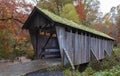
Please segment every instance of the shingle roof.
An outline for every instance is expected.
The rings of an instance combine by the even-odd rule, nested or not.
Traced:
[[[74,22],[71,20],[69,20],[65,18],[63,18],[55,14],[48,11],[49,10],[42,9],[38,7],[37,6],[38,9],[50,18],[54,21],[60,23],[64,24],[68,26],[82,30],[95,34],[100,36],[114,40],[115,39],[106,34],[95,30],[96,29],[89,28],[83,25],[78,24]]]

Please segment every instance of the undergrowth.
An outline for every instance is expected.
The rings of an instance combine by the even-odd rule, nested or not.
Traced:
[[[65,73],[66,76],[120,76],[120,46],[118,47],[116,47],[114,48],[112,53],[111,56],[104,59],[98,62],[96,61],[91,61],[88,65],[86,69],[82,72],[78,71],[80,70],[78,69],[73,72],[70,68],[67,68],[62,72]]]

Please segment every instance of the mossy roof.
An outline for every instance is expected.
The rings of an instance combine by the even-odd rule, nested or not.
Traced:
[[[49,10],[42,9],[38,7],[37,6],[38,10],[42,12],[54,21],[60,23],[64,24],[68,26],[82,30],[96,35],[104,37],[110,39],[114,40],[115,39],[106,34],[95,30],[95,29],[90,28],[83,25],[78,24],[74,22],[71,20],[69,20],[65,18],[63,18],[53,13],[48,11]]]

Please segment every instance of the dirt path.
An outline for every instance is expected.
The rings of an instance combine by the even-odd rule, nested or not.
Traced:
[[[60,59],[56,60],[58,59],[52,60],[54,59],[50,60],[36,60],[28,62],[20,63],[16,64],[12,64],[11,66],[11,64],[6,66],[1,66],[0,69],[0,76],[18,76],[23,75],[27,73],[33,72],[38,70],[47,68],[48,67],[57,65],[61,64],[61,60]]]
[[[17,60],[13,62],[9,62],[11,61],[7,62],[2,61],[4,62],[0,62],[0,67],[4,67],[10,65],[18,64],[21,63],[30,62],[32,60],[28,59],[24,58],[26,57],[20,57],[21,61],[21,62]]]

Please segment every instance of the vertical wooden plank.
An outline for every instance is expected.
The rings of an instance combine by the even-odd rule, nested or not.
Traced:
[[[105,59],[105,51],[104,53],[105,49],[105,39],[103,37],[103,47],[104,57]]]
[[[100,38],[98,36],[98,58],[101,59],[101,55],[100,46]]]
[[[70,51],[69,49],[71,48],[69,48],[70,44],[69,39],[70,41],[70,36],[69,32],[66,31],[67,35],[65,36],[67,36],[66,45],[66,50],[68,53],[69,55]]]
[[[96,56],[98,56],[97,53],[97,38],[95,36],[93,39],[93,48],[94,46],[93,50]]]
[[[104,58],[104,37],[102,40],[102,58]]]
[[[91,44],[91,35],[89,33],[88,38],[89,44],[88,45],[88,49],[89,53],[88,51],[89,57],[88,55],[89,58],[89,62],[90,60],[90,56],[91,58],[90,54]]]
[[[98,58],[99,58],[98,51],[99,47],[98,49],[98,38],[96,36],[95,41],[96,39],[95,45],[96,43],[95,52],[97,53],[95,53],[97,57]]]
[[[82,58],[81,56],[82,60],[81,58],[83,64],[84,63],[86,62],[86,43],[85,45],[86,41],[86,37],[82,32],[81,36],[82,36],[81,40],[82,38],[81,42],[82,48],[81,46],[82,51],[81,49],[82,54],[81,52],[82,56],[81,54]]]
[[[73,39],[72,34],[72,30],[71,28],[69,35],[70,36],[69,43],[70,44],[68,52],[69,52],[69,55],[73,63],[73,50],[72,41]]]
[[[73,63],[75,63],[75,33],[72,33],[72,45],[73,51],[72,49],[73,55]]]
[[[83,54],[83,45],[84,47],[83,40],[83,33],[81,31],[81,34],[79,38],[80,38],[80,41],[79,42],[81,46],[80,49],[81,47],[80,51],[81,49],[80,54],[82,54],[78,57],[82,60],[81,61],[80,63],[83,63],[83,57],[84,59]]]
[[[86,43],[86,49],[85,47],[86,51],[86,62],[89,62],[89,35],[86,34],[86,41],[85,45]]]
[[[42,40],[40,35],[38,30],[37,33],[37,53],[38,53],[37,57],[40,58],[40,54],[42,51],[42,46],[40,46],[41,44],[41,40]],[[45,40],[44,43],[46,42]]]
[[[102,59],[102,54],[101,43],[101,38],[99,38],[99,59]]]
[[[99,38],[99,59],[101,59],[101,38]]]
[[[75,36],[75,65],[81,64],[79,63],[80,59],[79,57],[80,55],[79,51],[80,51],[79,45],[80,47],[79,42],[79,38],[78,31],[76,31]]]
[[[82,35],[81,31],[79,35],[78,33],[78,46],[79,44],[78,50],[79,48],[78,52],[79,56],[78,54],[79,61],[78,61],[80,65],[82,62],[82,45],[83,47],[82,43],[83,39],[82,41]]]
[[[88,45],[87,38],[87,33],[85,33],[85,41],[84,45],[85,45],[84,49],[85,55],[85,61],[84,62],[86,63],[88,59],[87,56],[87,52],[88,54],[87,49],[88,48],[87,45]]]
[[[65,40],[64,42],[65,37],[64,39],[65,29],[63,27],[57,26],[56,27],[56,31],[58,39],[59,46],[62,59],[62,63],[63,62],[64,62],[63,59],[64,61],[63,54],[63,50],[65,47]],[[64,64],[64,63],[63,63],[63,64]]]
[[[90,40],[90,49],[93,49],[92,44],[93,46],[93,41],[92,43],[93,37],[91,35]],[[91,51],[90,53],[90,60],[92,60]]]
[[[83,50],[84,54],[84,63],[86,63],[86,32],[84,35],[84,46]]]

